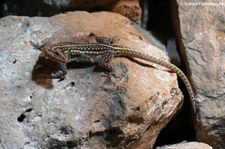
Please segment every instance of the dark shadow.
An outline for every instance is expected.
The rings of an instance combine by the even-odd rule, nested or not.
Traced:
[[[38,61],[36,63],[32,72],[32,80],[36,82],[37,84],[42,86],[47,89],[49,89],[53,88],[53,85],[51,77],[50,77],[52,73],[57,72],[58,69],[59,71],[59,63],[53,62],[49,60],[47,60],[43,57],[39,57]]]
[[[105,69],[99,66],[95,63],[81,62],[77,62],[73,61],[75,62],[71,62],[67,64],[67,69],[80,69],[85,68],[94,67],[93,71],[96,72],[107,72],[105,73],[109,72]]]
[[[69,11],[81,10],[90,12],[103,11],[108,11],[113,9],[117,2],[118,1],[109,1],[106,3],[93,3],[93,2],[89,0],[84,2],[74,1],[72,6],[69,2],[67,2],[63,3],[63,2],[55,4],[50,4],[50,5],[46,2],[38,0],[1,0],[0,3],[0,18],[3,17],[11,15],[24,16],[30,16],[28,17],[37,16],[45,16],[49,17],[57,14],[64,13],[68,12]]]
[[[74,61],[67,64],[67,69],[80,69],[94,66],[96,64],[81,62],[76,62]]]
[[[150,30],[156,38],[160,39],[166,45],[168,54],[170,58],[172,63],[175,62],[174,64],[178,65],[181,70],[186,74],[184,70],[185,70],[183,65],[185,61],[184,55],[181,59],[180,64],[176,62],[179,58],[174,59],[173,54],[177,51],[179,56],[179,50],[182,51],[181,47],[177,46],[174,40],[175,44],[170,44],[172,36],[175,40],[177,37],[177,41],[181,40],[180,30],[178,18],[179,18],[178,14],[178,8],[177,3],[175,6],[175,2],[168,0],[140,0],[143,12],[143,16],[142,21],[143,19],[142,25],[145,29]],[[179,79],[179,85],[185,97],[183,105],[179,112],[167,125],[159,134],[154,147],[170,144],[179,143],[185,140],[188,141],[196,141],[194,126],[192,121],[191,106],[190,101],[188,98],[188,93],[182,81]]]
[[[61,68],[60,63],[55,62],[44,58],[44,57],[39,56],[39,58],[34,67],[32,73],[32,80],[36,82],[37,84],[42,86],[47,89],[49,89],[53,88],[53,85],[51,75],[55,73],[56,73],[61,70]],[[84,68],[91,67],[96,64],[94,64],[77,62],[71,62],[67,64],[67,69],[80,69]],[[103,69],[99,67],[95,67],[94,71],[97,72],[101,72],[105,71]],[[59,81],[63,80],[59,78],[58,78]]]
[[[179,143],[185,140],[186,141],[196,141],[196,136],[192,120],[191,119],[191,107],[190,109],[191,103],[188,96],[189,96],[187,91],[183,83],[180,79],[178,79],[180,88],[181,88],[184,95],[184,101],[182,106],[180,110],[171,120],[167,125],[166,127],[162,129],[156,140],[154,147],[161,146],[169,144],[172,144]]]
[[[107,72],[107,70],[103,69],[105,68],[100,67],[95,63],[81,62],[71,62],[67,64],[67,69],[83,69],[91,67],[94,67],[93,71],[96,72]]]

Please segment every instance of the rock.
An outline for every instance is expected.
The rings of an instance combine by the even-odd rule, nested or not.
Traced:
[[[173,16],[178,38],[180,39],[179,43],[183,56],[187,58],[188,63],[187,68],[195,90],[197,94],[197,102],[198,114],[195,120],[195,126],[197,134],[197,140],[204,142],[210,145],[214,148],[224,148],[225,144],[225,123],[224,125],[225,117],[225,47],[225,36],[224,32],[225,28],[225,13],[224,4],[215,2],[207,2],[203,1],[195,2],[191,2],[173,1],[173,6],[179,5],[178,9],[174,8],[171,10],[178,10],[178,12],[173,12]]]
[[[141,19],[142,11],[140,7],[139,1],[137,0],[121,0],[117,2],[113,8],[112,11],[123,15],[124,16],[125,16],[131,20],[137,23],[138,24],[142,23],[141,22]]]
[[[64,81],[59,81],[45,77],[57,70],[58,64],[45,59],[40,55],[40,51],[36,50],[30,45],[30,41],[41,44],[49,42],[67,41],[86,42],[94,42],[94,36],[101,36],[119,39],[115,44],[125,46],[132,47],[138,49],[156,57],[167,58],[163,51],[147,42],[143,36],[137,32],[128,19],[117,14],[103,12],[99,13],[75,12],[53,16],[49,18],[45,17],[32,17],[34,18],[11,16],[0,19],[0,84],[0,107],[1,111],[0,116],[0,148],[23,148],[27,149],[34,148],[114,148],[136,148],[147,147],[152,148],[155,140],[162,128],[165,127],[170,120],[178,110],[182,102],[183,96],[178,88],[176,75],[169,72],[161,66],[140,60],[135,60],[124,58],[115,58],[112,62],[114,75],[107,74],[100,68],[91,65],[72,63],[68,65],[68,73]]]
[[[3,1],[0,5],[0,18],[2,14],[4,16],[11,15],[36,16],[51,16],[56,14],[68,12],[68,11],[83,10],[91,12],[98,11],[108,11],[115,12],[127,17],[131,20],[137,23],[140,23],[141,15],[141,9],[139,5],[139,1],[137,0],[121,0],[117,1],[113,0],[94,0],[96,1],[90,0],[71,0],[67,1],[63,0],[34,0],[32,1],[26,0],[21,1]]]
[[[172,145],[168,145],[160,147],[155,148],[157,149],[212,149],[212,147],[204,143],[196,142],[183,142],[176,144]]]

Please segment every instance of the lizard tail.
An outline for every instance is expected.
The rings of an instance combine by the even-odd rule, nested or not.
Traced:
[[[139,51],[128,47],[124,47],[121,49],[120,47],[116,47],[116,51],[118,51],[116,55],[117,56],[133,57],[145,60],[150,62],[155,63],[162,66],[167,68],[178,75],[181,79],[186,87],[190,97],[192,105],[194,112],[196,112],[195,98],[194,93],[192,89],[191,85],[188,79],[184,73],[176,66],[171,63],[159,58],[154,57],[152,56]]]

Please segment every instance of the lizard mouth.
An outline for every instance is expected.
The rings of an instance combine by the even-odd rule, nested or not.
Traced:
[[[47,59],[55,62],[66,63],[64,64],[68,63],[67,60],[59,59],[47,56],[45,56],[45,59]]]

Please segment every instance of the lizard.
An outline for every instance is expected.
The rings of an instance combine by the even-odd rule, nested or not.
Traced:
[[[133,48],[122,46],[108,44],[109,41],[104,41],[104,38],[96,38],[97,43],[83,43],[65,42],[61,42],[50,44],[44,44],[41,46],[39,46],[30,41],[31,45],[35,48],[39,49],[45,57],[47,59],[57,62],[61,65],[61,73],[56,74],[51,76],[53,78],[63,78],[67,73],[66,64],[73,61],[80,62],[88,62],[95,63],[99,66],[109,71],[113,70],[109,63],[115,57],[121,57],[136,58],[140,59],[160,65],[167,68],[171,71],[175,73],[180,77],[188,91],[193,109],[195,115],[196,113],[196,109],[195,98],[193,90],[189,81],[185,74],[175,65],[160,58],[155,57],[140,51]]]

